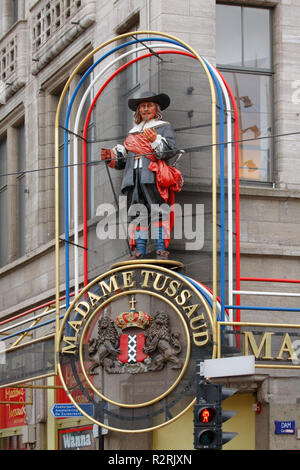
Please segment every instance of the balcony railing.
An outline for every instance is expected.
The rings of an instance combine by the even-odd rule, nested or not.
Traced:
[[[25,86],[27,73],[27,56],[28,48],[27,44],[28,42],[27,21],[19,21],[1,38],[0,45],[0,104],[5,104],[8,98],[18,91],[21,87]]]
[[[69,44],[95,22],[96,18],[96,1],[86,0],[42,0],[35,5],[31,11],[32,53],[33,64],[31,73],[36,74],[56,56]]]

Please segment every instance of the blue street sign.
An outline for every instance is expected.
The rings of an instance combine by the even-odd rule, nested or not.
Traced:
[[[295,434],[295,421],[275,421],[275,434]]]
[[[77,417],[82,417],[83,415],[82,414],[77,408],[74,404],[68,403],[55,403],[50,409],[50,411],[54,418],[62,418]],[[80,404],[80,408],[87,414],[90,416],[94,416],[94,406],[91,404]]]

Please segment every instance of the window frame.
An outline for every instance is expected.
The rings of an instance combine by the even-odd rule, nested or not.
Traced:
[[[128,100],[138,93],[141,85],[141,72],[140,68],[141,66],[140,61],[133,64],[127,69],[122,72],[120,76],[120,102],[124,104],[128,102]],[[125,105],[124,112],[124,118],[122,122],[122,125],[124,136],[133,125],[132,112]],[[127,33],[133,31],[138,31],[140,26],[140,19],[139,14],[133,16],[130,22],[130,26],[127,25],[127,28],[119,28],[118,32],[122,33]],[[140,45],[138,41],[137,43],[131,46],[132,54],[129,60],[135,59],[138,55],[138,52],[136,51]],[[126,42],[132,38],[128,38],[123,39],[120,44]],[[124,53],[127,48],[120,50],[120,55]]]
[[[6,209],[3,216],[7,218],[8,212],[8,192],[7,169],[7,135],[6,133],[0,136],[0,142],[1,152],[0,151],[1,164],[0,165],[1,171],[0,199],[4,198],[4,202]],[[8,262],[8,226],[7,221],[2,220],[3,215],[1,210],[0,220],[1,224],[0,231],[0,269],[5,266]],[[3,152],[4,158],[4,166],[2,163],[2,145],[5,147]],[[0,209],[2,205],[2,201],[0,202]],[[4,235],[4,229],[6,232]]]
[[[24,200],[22,206],[21,197],[25,198],[25,194],[26,188],[23,187],[26,186],[26,133],[25,122],[24,120],[16,127],[17,135],[17,148],[18,152],[17,157],[17,171],[18,173],[16,177],[17,187],[17,210],[18,214],[17,225],[17,256],[21,257],[25,255],[26,247],[26,205]],[[20,149],[23,145],[23,153],[21,156]],[[22,162],[22,157],[24,157]],[[23,134],[22,136],[21,131]]]
[[[236,3],[217,2],[216,6],[221,5],[231,7],[240,7],[242,17],[243,19],[243,11],[247,8],[251,8],[257,10],[267,10],[269,13],[269,21],[270,29],[269,33],[270,49],[269,51],[270,55],[270,68],[256,67],[222,65],[217,62],[216,67],[222,73],[235,73],[251,75],[258,75],[270,77],[270,86],[271,104],[270,108],[271,118],[272,134],[269,139],[270,145],[270,152],[271,156],[268,163],[269,167],[268,181],[256,180],[252,180],[240,177],[240,183],[249,186],[258,186],[273,187],[275,183],[275,138],[274,134],[275,124],[274,89],[275,76],[274,65],[273,28],[274,30],[274,8],[266,6],[259,6]],[[244,45],[243,41],[244,31],[244,25],[242,21],[241,28],[242,52],[242,59],[244,56],[244,51],[243,53]]]

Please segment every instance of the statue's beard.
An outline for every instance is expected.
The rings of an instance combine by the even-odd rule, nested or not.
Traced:
[[[134,118],[136,124],[140,124],[142,121],[146,121],[147,120],[142,118],[139,108],[140,107],[138,107],[135,113]],[[162,118],[162,114],[160,108],[158,104],[156,104],[156,110],[155,115],[151,118],[150,119],[154,119],[161,120]],[[147,119],[148,121],[149,119],[149,118]]]
[[[155,115],[155,113],[144,113],[142,116],[142,120],[146,122],[152,119],[154,119]]]

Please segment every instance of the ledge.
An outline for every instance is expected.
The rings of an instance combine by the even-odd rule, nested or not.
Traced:
[[[241,197],[248,197],[275,198],[279,198],[286,199],[291,198],[296,199],[300,199],[300,190],[290,189],[285,189],[269,187],[253,186],[240,186],[239,191]],[[188,182],[185,182],[183,188],[183,192],[198,192],[211,193],[212,189],[210,185],[206,185]],[[235,196],[233,187],[233,197]],[[217,189],[218,193],[219,193],[219,188]]]
[[[240,248],[241,256],[245,255],[268,256],[277,256],[296,257],[300,257],[300,246],[290,246],[274,244],[262,243],[257,243],[241,242]]]
[[[281,198],[285,199],[289,198],[298,199],[300,198],[300,191],[293,189],[290,190],[278,188],[254,187],[244,186],[240,186],[240,196],[258,197],[267,198]]]

